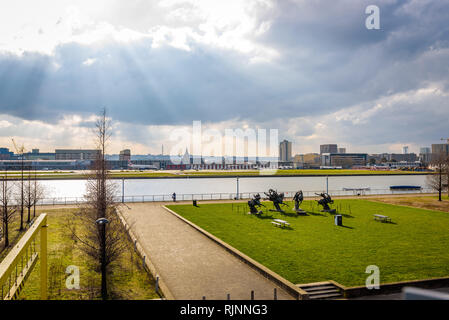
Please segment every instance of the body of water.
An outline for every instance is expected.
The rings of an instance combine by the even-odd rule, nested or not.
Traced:
[[[294,192],[302,189],[306,196],[318,192],[326,191],[326,183],[330,194],[352,194],[352,192],[343,192],[343,188],[371,188],[366,193],[376,193],[380,194],[391,193],[388,188],[392,185],[414,185],[426,188],[426,175],[391,175],[389,176],[330,176],[327,181],[325,177],[276,177],[238,178],[238,189],[240,194],[269,191],[270,188],[285,192]],[[166,195],[165,200],[169,200],[172,193],[176,192],[179,200],[184,193],[186,200],[190,199],[187,195],[198,194],[232,194],[237,192],[237,178],[178,178],[176,179],[134,179],[124,180],[124,193],[126,197],[135,197],[159,195]],[[46,187],[46,198],[80,198],[84,195],[86,188],[86,180],[45,180],[40,182]],[[117,196],[122,196],[122,180],[113,180],[117,187]],[[146,201],[150,201],[147,197]]]

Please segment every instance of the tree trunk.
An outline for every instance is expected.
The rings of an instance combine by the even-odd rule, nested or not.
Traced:
[[[439,194],[439,201],[442,201],[442,172],[440,168],[439,173],[439,190],[438,188]]]
[[[4,222],[4,231],[3,229],[4,236],[3,234],[4,238],[4,248],[7,248],[9,245],[9,237],[8,222]]]

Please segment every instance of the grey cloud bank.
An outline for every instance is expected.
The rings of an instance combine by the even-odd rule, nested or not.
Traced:
[[[254,60],[255,51],[244,52],[200,41],[191,34],[199,33],[200,18],[188,21],[162,18],[149,20],[144,15],[132,18],[139,6],[137,1],[122,14],[107,19],[142,32],[147,24],[166,23],[175,28],[190,27],[193,33],[187,33],[183,43],[189,50],[170,45],[170,39],[156,46],[152,35],[125,42],[107,39],[91,44],[72,42],[58,45],[51,55],[29,52],[19,55],[6,52],[0,53],[0,114],[55,124],[68,114],[88,116],[106,105],[112,118],[128,124],[127,128],[132,131],[132,125],[186,125],[197,119],[213,123],[234,120],[236,124],[246,119],[255,126],[279,127],[282,135],[299,143],[315,144],[332,137],[352,146],[408,142],[427,144],[438,139],[447,127],[449,115],[448,95],[449,37],[449,1],[278,1],[268,8],[252,12],[256,27],[267,25],[265,32],[245,34],[245,38],[276,53],[270,59]],[[366,30],[365,25],[365,7],[370,4],[379,5],[381,13],[381,30]],[[327,126],[326,133],[314,125],[321,121]],[[130,134],[143,143],[143,133]],[[283,123],[304,128],[288,130]],[[181,10],[183,6],[178,3],[171,10]],[[191,3],[184,8],[192,10]],[[170,10],[158,8],[167,14]]]

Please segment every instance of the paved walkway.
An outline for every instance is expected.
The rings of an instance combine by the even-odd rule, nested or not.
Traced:
[[[277,288],[278,299],[292,299],[292,297],[269,280],[265,278],[214,242],[164,209],[160,203],[137,203],[122,207],[121,211],[135,233],[158,272],[173,295],[177,299],[200,299],[204,296],[208,299],[226,299],[228,292],[232,300],[237,299],[250,299],[252,289],[255,293],[255,299],[273,299],[274,288]]]

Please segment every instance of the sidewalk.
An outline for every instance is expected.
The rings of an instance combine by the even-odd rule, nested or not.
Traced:
[[[198,300],[205,296],[207,300],[218,299],[226,299],[229,293],[231,300],[240,299],[249,300],[251,296],[251,290],[254,290],[255,300],[262,299],[272,300],[274,288],[277,288],[277,299],[294,299],[289,294],[229,253],[220,246],[162,208],[162,203],[134,203],[122,207],[121,211],[138,238],[159,274],[173,295],[175,299]]]

